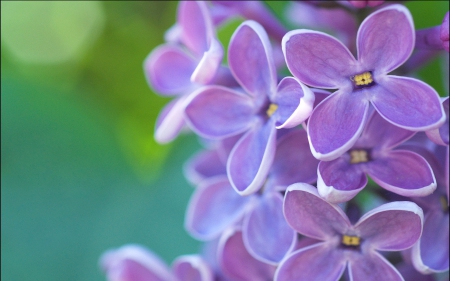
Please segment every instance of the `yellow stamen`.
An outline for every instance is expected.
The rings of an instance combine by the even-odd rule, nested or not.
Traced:
[[[341,243],[347,246],[359,246],[360,244],[360,238],[357,236],[353,236],[343,235]]]
[[[350,158],[351,156],[350,162],[351,164],[355,164],[367,162],[369,161],[367,151],[365,150],[351,150],[350,153]]]
[[[266,112],[266,114],[269,116],[267,117],[271,117],[274,114],[278,107],[278,105],[271,103],[269,107]]]
[[[355,82],[355,85],[359,86],[363,86],[368,85],[373,82],[372,76],[370,72],[364,72],[364,73],[356,75],[352,77],[351,76],[351,80]]]

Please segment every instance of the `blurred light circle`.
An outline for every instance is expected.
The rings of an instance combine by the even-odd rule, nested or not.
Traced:
[[[23,62],[30,63],[61,63],[69,60],[78,58],[86,49],[91,43],[95,41],[103,28],[105,19],[102,4],[96,1],[1,1],[1,40],[2,44],[14,57]]]

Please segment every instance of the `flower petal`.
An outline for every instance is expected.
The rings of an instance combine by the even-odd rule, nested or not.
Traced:
[[[185,111],[188,123],[198,135],[208,138],[223,138],[238,134],[247,130],[254,119],[254,109],[252,99],[246,95],[240,93],[224,87],[218,86],[206,86],[193,93],[187,104]]]
[[[375,108],[381,116],[391,123],[402,128],[415,131],[423,131],[439,127],[445,122],[445,114],[437,93],[431,86],[417,79],[407,77],[391,76],[386,76],[378,82],[378,84],[370,89],[372,96],[371,101]]]
[[[204,240],[209,240],[219,236],[224,230],[242,218],[252,198],[239,196],[232,188],[226,176],[222,177],[216,177],[205,181],[196,189],[189,202],[185,220],[185,226],[188,232],[197,239]]]
[[[198,255],[184,255],[186,256],[181,256],[176,259],[173,263],[172,268],[173,266],[173,271],[178,278],[178,280],[189,281],[213,281],[214,277],[213,273],[211,269],[205,261]]]
[[[416,203],[406,201],[387,203],[370,211],[360,218],[360,219],[355,225],[355,230],[364,242],[362,243],[369,243],[371,248],[382,251],[400,251],[412,247],[418,240],[422,234],[423,216],[423,211]]]
[[[368,115],[369,107],[369,103],[364,99],[362,95],[357,95],[342,91],[337,91],[320,103],[314,110],[308,122],[308,133],[311,150],[314,156],[319,160],[329,161],[337,158],[353,146],[362,131]]]
[[[220,43],[217,39],[213,38],[211,41],[210,48],[206,51],[192,74],[191,79],[192,82],[205,85],[214,79],[220,65],[223,57],[223,49]]]
[[[259,23],[252,21],[245,21],[237,28],[230,40],[228,52],[228,60],[230,68],[234,76],[241,86],[251,95],[257,97],[263,96],[270,97],[275,94],[276,86],[276,71],[272,56],[272,51],[270,43],[266,33]]]
[[[176,280],[165,263],[157,256],[142,246],[138,245],[129,244],[116,249],[105,252],[100,259],[100,263],[108,278],[108,280],[122,280],[145,281],[174,281]]]
[[[263,281],[272,280],[273,274],[276,269],[272,266],[264,263],[253,258],[247,251],[244,245],[241,231],[236,229],[229,229],[221,236],[218,248],[218,258],[220,266],[223,272],[230,280],[249,281]]]
[[[395,267],[380,254],[374,251],[369,253],[362,255],[354,259],[349,262],[348,271],[349,271],[350,281],[377,281],[381,280],[386,281],[405,281],[401,275]]]
[[[210,41],[214,34],[214,30],[213,25],[206,3],[199,1],[180,1],[178,9],[177,21],[181,29],[181,40],[197,57],[201,57],[205,51],[209,50]]]
[[[409,11],[406,7],[397,4],[388,6],[377,11],[368,16],[362,23],[358,31],[357,37],[358,59],[362,64],[365,69],[384,74],[388,73],[400,66],[408,59],[414,49],[415,41],[415,32],[413,20]]]
[[[169,102],[162,110],[159,115],[155,126],[155,130],[154,137],[156,141],[162,144],[167,143],[171,141],[176,138],[185,124],[184,114],[184,110],[186,99],[185,97],[180,97]]]
[[[446,215],[439,211],[431,211],[426,214],[423,228],[423,232],[419,242],[415,244],[412,250],[412,260],[415,268],[425,274],[428,274],[432,272],[441,272],[449,270],[449,218],[448,214]]]
[[[418,271],[414,268],[412,264],[405,262],[395,265],[401,275],[403,276],[404,280],[409,281],[436,281],[434,275],[425,275],[418,273]]]
[[[413,152],[404,150],[394,150],[385,155],[374,160],[366,164],[366,173],[378,184],[382,187],[392,192],[405,196],[425,196],[431,194],[436,188],[436,181],[430,166],[423,157]]]
[[[285,217],[289,225],[299,233],[309,237],[321,240],[326,240],[336,235],[344,233],[351,227],[351,225],[345,213],[338,207],[327,202],[320,197],[317,191],[313,186],[303,183],[297,183],[288,187],[285,195],[283,208]]]
[[[275,98],[275,103],[279,106],[275,113],[277,121],[276,123],[277,129],[294,127],[305,121],[311,114],[315,98],[314,94],[311,90],[296,79],[292,77],[286,77],[279,83]]]
[[[282,45],[285,58],[288,67],[291,73],[302,82],[310,86],[314,87],[332,89],[340,88],[344,85],[351,83],[348,77],[354,74],[354,69],[358,63],[348,49],[339,41],[333,37],[324,33],[316,31],[300,29],[288,32],[283,38]]]
[[[196,185],[205,179],[220,175],[226,175],[226,166],[222,161],[217,150],[204,150],[197,153],[188,160],[185,164],[183,168],[185,176],[191,184]]]
[[[317,186],[319,195],[330,203],[336,204],[348,201],[358,194],[367,184],[367,178],[361,170],[360,165],[351,165],[346,157],[342,157],[328,162],[322,161],[319,163],[317,171],[318,177]]]
[[[434,142],[437,144],[442,145],[449,145],[449,97],[446,97],[442,99],[442,103],[446,117],[445,123],[441,126],[439,128],[428,131],[426,131],[427,136]]]
[[[241,195],[246,195],[251,194],[259,190],[265,181],[274,158],[276,147],[276,130],[273,119],[270,119],[266,122],[257,124],[242,137],[234,147],[230,154],[227,164],[227,173],[231,183],[235,190]]]
[[[306,131],[302,130],[293,130],[277,140],[277,148],[274,160],[270,172],[269,179],[272,185],[285,188],[289,185],[299,182],[308,183],[314,183],[317,179],[317,166],[319,162],[312,154],[309,148]]]
[[[179,47],[168,45],[163,45],[154,49],[144,61],[144,71],[148,82],[153,89],[160,94],[165,95],[178,95],[188,93],[194,90],[196,86],[191,82],[190,78],[198,63],[189,55]]]
[[[331,246],[325,243],[318,243],[299,250],[293,253],[280,264],[275,274],[275,280],[280,281],[306,280],[311,281],[321,281],[325,280],[330,281],[338,281],[344,272],[346,265],[345,257],[341,252],[337,251]]]
[[[296,243],[297,237],[296,233],[287,223],[284,218],[282,209],[283,203],[283,199],[280,193],[276,192],[270,192],[262,196],[253,210],[249,211],[245,218],[243,228],[243,237],[245,246],[251,255],[264,262],[275,265],[279,263],[289,251],[293,249]]]

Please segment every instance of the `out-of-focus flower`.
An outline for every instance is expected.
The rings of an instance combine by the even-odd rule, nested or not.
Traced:
[[[311,112],[314,101],[314,95],[312,91],[294,78],[286,77],[278,85],[272,55],[271,46],[265,31],[256,21],[246,21],[239,26],[233,35],[229,45],[228,56],[230,68],[234,76],[246,93],[228,88],[217,86],[209,86],[199,89],[188,102],[185,111],[188,123],[196,133],[204,137],[220,139],[246,132],[232,150],[227,163],[227,174],[232,185],[239,194],[246,195],[256,192],[263,184],[272,163],[275,152],[276,142],[276,129],[294,127],[308,118]]]
[[[328,162],[320,161],[318,168],[318,193],[329,202],[336,203],[348,201],[366,186],[367,182],[366,174],[382,187],[392,192],[405,196],[425,196],[431,194],[436,188],[436,181],[430,166],[424,158],[411,151],[396,149],[392,149],[413,136],[414,132],[397,127],[384,120],[377,112],[373,112],[361,136],[350,150],[337,159]]]
[[[376,281],[380,280],[391,281],[404,280],[399,273],[378,251],[399,251],[412,247],[416,241],[420,238],[422,231],[423,214],[422,209],[412,202],[393,202],[382,205],[365,214],[356,224],[352,225],[346,215],[340,208],[325,201],[319,196],[315,188],[307,184],[298,183],[290,186],[286,191],[284,203],[284,214],[290,226],[302,235],[323,241],[296,251],[289,255],[279,266],[275,275],[275,281],[307,280],[312,281],[333,280],[338,281],[347,266],[352,281]]]
[[[448,146],[449,144],[449,97],[444,97],[446,98],[441,98],[441,100],[444,110],[446,118],[445,123],[441,126],[440,127],[426,132],[427,136],[434,142],[439,145],[444,145]]]
[[[358,8],[375,7],[380,5],[384,3],[386,1],[382,0],[361,0],[353,1],[350,0],[346,1],[338,1],[341,2],[346,2],[350,4],[354,7]]]
[[[416,32],[416,39],[415,48],[422,49],[446,50],[448,53],[449,49],[449,13],[448,11],[443,20],[442,24],[434,27],[418,30]]]
[[[292,74],[305,84],[319,88],[338,89],[315,108],[309,120],[308,127],[311,149],[316,158],[327,161],[335,159],[351,148],[364,128],[371,103],[381,116],[397,126],[414,131],[424,131],[439,127],[446,119],[436,91],[426,83],[412,78],[387,75],[406,61],[414,48],[415,36],[412,18],[408,10],[403,5],[392,5],[375,12],[365,19],[359,28],[357,38],[358,60],[356,60],[346,47],[336,39],[324,33],[308,30],[296,30],[288,32],[283,39],[283,50],[288,67]]]

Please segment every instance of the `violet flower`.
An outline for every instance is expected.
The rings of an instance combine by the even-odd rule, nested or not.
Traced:
[[[419,49],[423,49],[444,50],[449,51],[449,12],[447,12],[443,20],[442,24],[434,27],[418,30],[416,32],[416,40],[415,47]]]
[[[449,97],[446,97],[441,99],[444,110],[446,118],[444,124],[438,128],[432,130],[426,131],[427,136],[435,143],[439,145],[449,146],[449,125],[450,127],[449,120]]]
[[[367,185],[367,174],[380,186],[392,192],[405,196],[425,196],[431,194],[436,188],[436,181],[431,167],[423,157],[411,151],[396,149],[392,149],[412,137],[416,133],[395,126],[383,119],[377,112],[373,112],[361,136],[352,148],[337,159],[328,162],[320,161],[318,168],[318,181],[317,185],[319,194],[328,201],[332,203],[338,203],[348,201]]]
[[[339,89],[314,109],[309,121],[308,128],[311,150],[316,158],[327,161],[335,159],[352,147],[363,129],[369,112],[369,105],[372,104],[381,116],[397,126],[414,131],[424,131],[439,127],[446,119],[436,91],[426,83],[412,78],[387,75],[406,61],[414,48],[415,36],[411,14],[404,6],[396,4],[383,8],[373,13],[364,20],[358,31],[357,38],[358,61],[342,43],[327,34],[310,30],[296,30],[288,32],[283,39],[283,50],[288,67],[292,74],[304,83],[313,87],[332,89]]]
[[[102,256],[100,260],[100,264],[103,270],[106,274],[109,281],[214,281],[214,276],[208,264],[198,255],[187,255],[178,257],[173,263],[171,271],[167,266],[160,258],[142,246],[129,244],[131,245],[125,245],[117,249],[107,251]]]
[[[146,59],[144,63],[144,69],[148,82],[155,91],[165,96],[176,96],[177,98],[169,103],[161,112],[156,123],[155,138],[158,142],[163,143],[171,141],[177,136],[184,124],[184,109],[186,97],[201,85],[212,83],[227,83],[227,70],[219,68],[223,54],[222,46],[215,36],[215,31],[206,4],[200,1],[180,1],[178,8],[177,22],[180,27],[180,41],[187,50],[180,45],[171,43],[162,45],[153,50]]]
[[[216,239],[228,226],[242,222],[242,229],[245,245],[248,251],[257,259],[274,265],[280,262],[286,254],[292,250],[295,245],[296,239],[295,232],[287,225],[282,212],[282,204],[283,200],[280,191],[284,191],[288,185],[298,182],[306,182],[311,183],[316,180],[316,170],[318,162],[312,155],[309,148],[305,130],[292,130],[278,140],[278,146],[273,164],[263,189],[258,193],[243,197],[237,194],[231,186],[226,177],[217,177],[204,181],[196,190],[190,200],[186,214],[185,227],[192,236],[202,240]]]
[[[309,280],[307,281],[339,280],[346,267],[351,281],[404,281],[399,272],[377,251],[400,251],[411,247],[420,237],[422,230],[423,213],[421,208],[411,202],[391,202],[374,209],[362,216],[356,224],[352,225],[346,215],[340,208],[325,201],[321,198],[314,187],[307,184],[298,183],[290,186],[286,191],[284,203],[284,214],[289,224],[299,233],[322,241],[318,243],[291,253],[279,266],[275,274],[275,281]]]
[[[189,101],[185,110],[188,124],[199,136],[218,139],[245,133],[232,150],[227,163],[227,174],[232,185],[239,194],[246,195],[256,192],[263,184],[272,163],[275,152],[276,142],[276,129],[293,127],[299,124],[309,117],[314,101],[314,95],[312,91],[292,77],[286,77],[277,86],[275,67],[273,62],[270,42],[264,30],[256,21],[245,21],[235,31],[230,41],[228,52],[228,58],[231,72],[246,93],[219,86],[207,86],[198,90]]]
[[[386,1],[382,0],[361,0],[353,1],[350,0],[346,1],[338,1],[342,3],[346,2],[352,5],[353,7],[358,8],[375,7],[380,5],[384,3]]]

